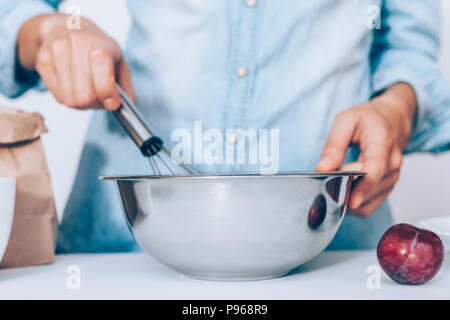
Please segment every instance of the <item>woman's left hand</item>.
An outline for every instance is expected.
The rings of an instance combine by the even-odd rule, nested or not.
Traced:
[[[331,131],[316,168],[317,171],[331,171],[335,170],[348,171],[362,171],[367,173],[354,187],[350,200],[350,214],[367,217],[377,209],[391,191],[399,178],[402,159],[403,150],[409,141],[416,113],[417,104],[414,90],[406,83],[397,83],[384,92],[367,103],[355,106],[338,114],[335,119]],[[358,161],[341,166],[345,158],[346,150],[351,145],[359,145],[361,152]]]

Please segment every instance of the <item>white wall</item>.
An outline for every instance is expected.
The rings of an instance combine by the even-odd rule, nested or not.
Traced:
[[[51,132],[43,137],[53,184],[58,212],[61,215],[75,175],[81,149],[90,115],[90,112],[84,112],[71,110],[56,103],[49,93],[41,93],[31,92],[13,101],[0,96],[0,105],[13,106],[24,110],[41,112],[44,116]],[[423,155],[408,156],[405,161],[401,178],[391,197],[391,203],[396,221],[414,222],[423,217],[442,215],[450,215],[450,152],[439,156]],[[69,2],[79,5],[82,10],[82,14],[90,18],[117,40],[124,47],[130,20],[124,0],[74,0]],[[445,75],[450,81],[450,1],[442,0],[442,43],[440,64]],[[63,7],[67,6],[67,0]]]

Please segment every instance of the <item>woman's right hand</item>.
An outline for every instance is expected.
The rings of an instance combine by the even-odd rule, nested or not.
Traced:
[[[57,101],[70,107],[83,109],[104,107],[110,110],[116,110],[120,105],[120,96],[116,85],[116,81],[134,101],[135,99],[130,70],[124,59],[120,48],[117,42],[103,32],[94,24],[87,19],[81,18],[81,28],[77,30],[72,30],[67,27],[68,15],[60,14],[38,16],[27,21],[20,29],[17,42],[18,59],[22,68],[37,71],[50,92],[54,95]]]

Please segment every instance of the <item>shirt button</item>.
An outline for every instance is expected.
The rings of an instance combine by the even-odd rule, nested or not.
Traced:
[[[230,134],[229,136],[228,134],[227,141],[230,144],[235,144],[237,141],[237,136],[233,134]]]
[[[239,67],[237,70],[237,74],[239,77],[243,77],[247,76],[248,72],[246,68],[242,67]]]
[[[251,8],[255,7],[257,3],[257,0],[246,0],[246,5]]]

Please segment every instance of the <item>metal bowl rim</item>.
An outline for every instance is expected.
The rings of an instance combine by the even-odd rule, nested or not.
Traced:
[[[273,175],[265,175],[249,173],[223,174],[209,175],[211,174],[191,175],[157,175],[119,176],[100,176],[99,179],[102,180],[149,180],[168,179],[166,178],[175,179],[217,179],[232,178],[236,179],[239,178],[279,178],[288,177],[307,178],[330,177],[344,177],[348,176],[359,177],[367,175],[363,172],[354,171],[350,171],[344,172],[335,171],[333,172],[313,172],[291,173],[281,173]]]

